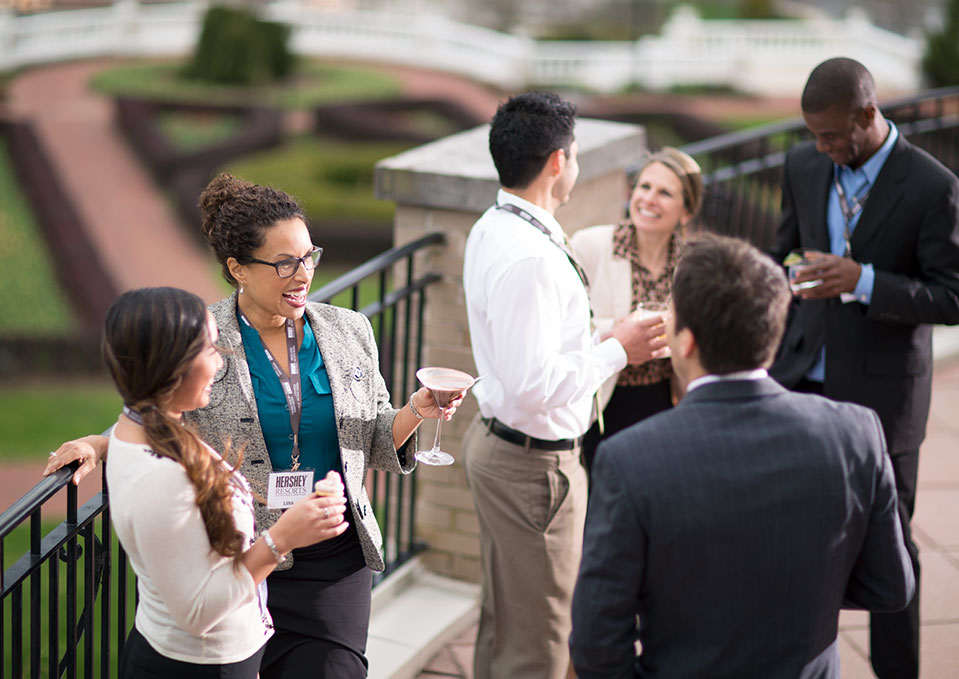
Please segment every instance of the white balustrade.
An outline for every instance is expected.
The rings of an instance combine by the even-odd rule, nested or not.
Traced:
[[[763,21],[701,20],[691,9],[680,7],[666,23],[660,35],[646,36],[635,42],[567,41],[539,41],[456,22],[430,13],[373,12],[339,8],[336,3],[310,4],[293,0],[282,0],[265,5],[267,17],[293,26],[291,46],[298,54],[384,61],[454,72],[508,89],[526,86],[575,86],[608,93],[634,84],[657,91],[677,85],[726,86],[756,94],[796,96],[812,66],[828,57],[843,55],[859,59],[871,69],[880,87],[895,91],[919,90],[922,41],[877,28],[858,12],[842,20],[815,19]],[[11,69],[32,64],[106,55],[147,56],[188,54],[196,40],[206,0],[142,4],[134,0],[118,0],[113,6],[18,15],[7,9],[0,9],[0,69]]]

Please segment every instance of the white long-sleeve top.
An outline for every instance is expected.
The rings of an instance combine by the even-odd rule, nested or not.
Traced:
[[[157,652],[172,659],[199,664],[221,664],[241,661],[253,655],[272,634],[272,624],[266,609],[265,587],[258,587],[247,569],[213,551],[196,500],[196,493],[182,466],[173,460],[153,454],[148,446],[122,441],[113,433],[110,438],[106,474],[114,529],[138,578],[139,602],[135,619],[137,629]],[[233,507],[236,524],[248,548],[254,534],[253,506],[248,490],[242,478],[234,495]]]
[[[465,250],[464,283],[472,349],[478,373],[487,376],[472,389],[484,417],[494,417],[529,436],[552,440],[580,437],[589,427],[593,396],[605,380],[626,366],[626,355],[621,343],[611,338],[602,342],[591,332],[589,302],[585,288],[564,251],[556,245],[563,242],[562,229],[554,217],[545,210],[502,189],[497,196],[497,204],[512,203],[532,214],[551,232],[549,237],[517,215],[492,207],[483,214],[470,231]]]

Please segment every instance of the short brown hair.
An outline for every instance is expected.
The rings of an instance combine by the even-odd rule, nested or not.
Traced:
[[[719,375],[769,366],[783,334],[791,297],[786,278],[781,266],[747,242],[733,238],[707,234],[689,244],[677,266],[673,280],[674,326],[676,332],[688,327],[696,340],[701,364],[708,373]]]

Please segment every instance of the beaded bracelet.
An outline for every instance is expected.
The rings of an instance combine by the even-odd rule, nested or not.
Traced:
[[[261,534],[266,544],[277,563],[281,563],[284,559],[284,555],[280,553],[271,535],[268,530],[264,530]]]

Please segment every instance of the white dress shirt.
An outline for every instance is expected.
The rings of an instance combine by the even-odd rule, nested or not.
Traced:
[[[213,552],[196,499],[196,491],[183,466],[169,458],[155,456],[147,446],[123,441],[111,433],[106,473],[110,494],[111,521],[136,575],[139,598],[135,620],[136,628],[157,652],[171,659],[200,664],[221,664],[238,662],[252,656],[272,635],[272,622],[265,607],[265,581],[258,587],[247,568]],[[254,534],[253,500],[241,479],[232,499],[236,528],[243,536],[246,550]]]
[[[589,428],[593,396],[605,380],[626,366],[626,353],[619,341],[611,338],[601,342],[591,330],[589,301],[583,284],[562,248],[563,231],[556,219],[545,210],[502,189],[497,194],[497,204],[512,203],[533,215],[549,230],[553,242],[537,228],[516,215],[491,206],[472,227],[465,247],[464,284],[473,354],[479,374],[487,376],[472,389],[484,418],[494,418],[532,437],[550,440],[576,438]]]
[[[710,374],[704,375],[691,381],[687,386],[686,394],[701,386],[712,383],[728,381],[757,381],[768,377],[768,371],[762,368],[750,370],[739,371],[722,375]]]

